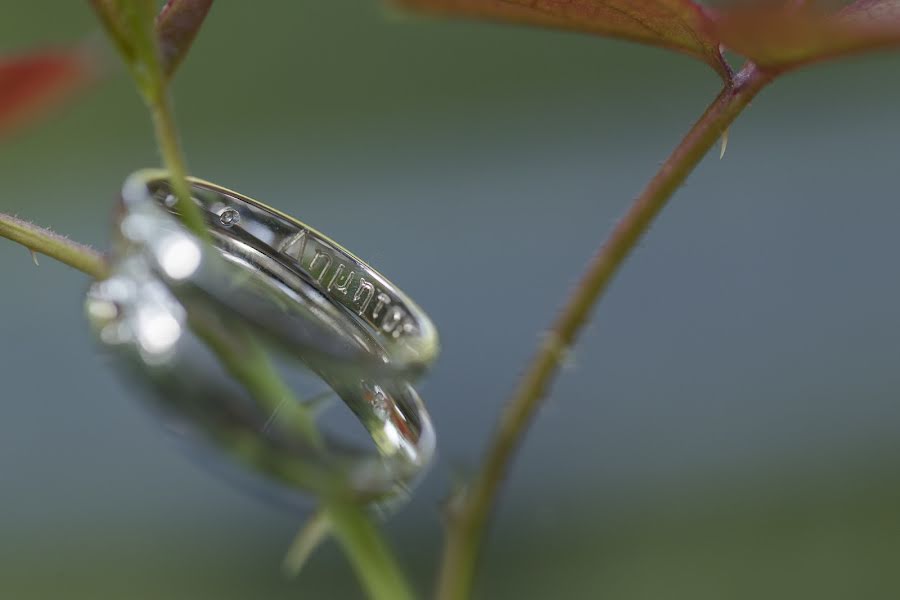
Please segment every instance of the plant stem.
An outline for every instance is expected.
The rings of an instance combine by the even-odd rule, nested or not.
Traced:
[[[0,213],[0,237],[5,237],[24,246],[32,251],[48,256],[89,275],[96,279],[104,276],[108,269],[106,261],[101,253],[89,247],[73,241],[54,232],[15,217]]]
[[[210,239],[201,212],[191,199],[184,156],[180,145],[168,88],[168,77],[163,72],[154,24],[155,0],[113,2],[102,0],[91,0],[92,4],[133,75],[136,85],[151,113],[156,138],[164,164],[169,171],[173,192],[178,202],[179,214],[187,227],[205,243]],[[339,494],[330,493],[326,499],[324,513],[357,570],[364,585],[373,598],[396,600],[412,598],[412,594],[388,547],[363,507],[351,501],[341,500]],[[248,346],[242,355],[226,345],[225,340],[213,337],[201,326],[194,331],[208,342],[223,364],[253,396],[268,404],[276,412],[284,405],[291,408],[289,419],[292,425],[304,433],[316,446],[321,443],[312,412],[295,401],[290,390],[281,380],[262,348],[248,335]],[[108,265],[101,254],[52,232],[10,216],[0,214],[0,235],[22,244],[33,251],[44,253],[99,280],[107,275]],[[312,533],[324,535],[324,529]]]
[[[186,180],[187,173],[186,162],[180,146],[169,89],[169,78],[163,67],[156,28],[157,0],[90,0],[101,22],[129,69],[137,89],[150,111],[156,139],[164,165],[168,169],[174,194],[178,203],[179,215],[187,227],[204,242],[208,242],[210,238],[199,208],[191,201],[190,190]]]
[[[372,598],[398,600],[414,598],[390,548],[364,508],[351,500],[341,499],[340,485],[317,478],[315,487],[323,491],[324,508],[323,513],[358,573],[360,580]],[[314,418],[310,413],[312,409],[302,406],[271,368],[268,358],[252,339],[247,341],[254,346],[248,361],[237,360],[238,355],[246,357],[246,353],[238,353],[222,340],[211,338],[203,326],[199,326],[194,330],[209,346],[226,368],[259,401],[276,401],[287,405],[280,409],[287,412],[293,425],[315,444],[321,443],[321,435],[315,427]],[[5,237],[29,249],[60,261],[96,279],[100,279],[108,275],[108,265],[103,255],[97,251],[51,231],[0,212],[0,237]],[[324,521],[316,525],[324,536],[328,527]],[[297,556],[293,555],[291,564],[297,568]],[[192,328],[199,324],[192,321]]]
[[[357,504],[337,497],[333,497],[324,500],[323,510],[329,521],[336,538],[356,570],[359,578],[370,598],[381,600],[411,600],[414,596],[390,549],[371,519]]]
[[[178,202],[179,214],[186,226],[204,242],[209,242],[209,235],[200,210],[191,199],[190,189],[186,179],[187,175],[186,162],[180,145],[169,93],[164,89],[158,89],[155,93],[146,95],[145,100],[151,113],[155,134],[164,165],[169,172],[173,192]]]
[[[269,415],[270,422],[295,433],[303,438],[318,450],[323,448],[323,438],[317,427],[315,411],[299,401],[277,371],[266,350],[249,330],[237,322],[230,323],[225,333],[220,326],[216,326],[215,320],[204,314],[195,314],[189,320],[191,329],[216,356],[221,364]]]
[[[516,450],[521,443],[537,409],[552,384],[561,362],[588,320],[593,307],[609,285],[614,275],[669,199],[733,121],[771,79],[750,64],[731,81],[687,134],[616,226],[593,260],[538,350],[524,377],[505,407],[478,472],[468,487],[450,502],[447,538],[438,582],[437,597],[441,600],[456,600],[470,597],[479,548],[490,513]]]
[[[240,337],[240,348],[233,347],[238,335],[234,331],[232,337],[227,339],[215,335],[215,329],[198,317],[192,320],[191,325],[195,332],[211,349],[229,372],[259,401],[269,408],[281,423],[297,431],[318,447],[323,442],[315,424],[314,411],[297,400],[288,386],[282,381],[261,345],[248,332]],[[96,279],[103,279],[108,273],[108,265],[104,256],[96,250],[48,230],[15,217],[0,213],[0,235],[24,246],[30,250],[51,257]]]

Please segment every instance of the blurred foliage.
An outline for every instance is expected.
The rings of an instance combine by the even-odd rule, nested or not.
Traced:
[[[87,57],[76,51],[54,51],[38,50],[30,53],[8,56],[0,56],[0,140],[8,135],[10,131],[36,119],[49,109],[67,99],[89,78],[90,66]]]

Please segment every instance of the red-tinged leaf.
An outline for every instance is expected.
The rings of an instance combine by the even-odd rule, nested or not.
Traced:
[[[88,79],[90,69],[84,57],[78,53],[49,51],[30,55],[5,58],[0,58],[0,138],[14,127],[22,124],[63,100]]]
[[[89,0],[104,28],[125,62],[129,65],[137,78],[169,79],[184,59],[211,7],[213,0],[168,0],[155,20],[156,44],[148,35],[157,0],[145,0],[139,3],[134,0]],[[148,72],[160,73],[159,77]]]
[[[703,8],[688,0],[393,0],[395,4],[405,8],[442,15],[477,18],[558,28],[626,39],[679,51],[703,60],[724,77],[729,77],[729,70],[720,53],[716,39],[710,35],[710,18]]]
[[[811,8],[799,11],[788,8],[766,8],[737,10],[720,14],[709,31],[710,35],[719,39],[726,46],[765,68],[776,71],[788,70],[811,63],[848,55],[900,45],[900,0],[860,0],[837,12],[829,13]]]
[[[900,0],[858,0],[842,11],[842,15],[851,19],[861,22],[879,23],[892,22],[896,25],[900,25]]]
[[[172,75],[186,55],[202,24],[211,7],[213,0],[168,0],[157,20],[157,31],[163,71],[168,77]]]

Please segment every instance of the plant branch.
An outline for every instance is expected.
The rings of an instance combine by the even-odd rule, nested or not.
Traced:
[[[145,34],[148,38],[149,49],[144,57],[145,63],[153,74],[149,86],[138,86],[150,111],[156,139],[163,162],[169,172],[173,192],[177,201],[178,213],[186,226],[204,242],[209,242],[209,235],[202,215],[199,209],[191,199],[190,189],[186,178],[188,174],[185,158],[181,146],[167,81],[164,75],[160,61],[158,43],[153,25],[154,21],[150,20],[149,24],[145,23]]]
[[[443,600],[465,599],[470,596],[479,548],[489,516],[516,451],[523,439],[538,407],[548,391],[562,361],[591,315],[592,309],[609,285],[615,274],[669,199],[734,120],[771,78],[749,65],[731,81],[683,139],[614,229],[591,263],[538,350],[524,377],[504,409],[480,467],[472,482],[450,502],[447,538],[438,583],[438,599]]]
[[[172,185],[183,221],[201,240],[208,241],[209,237],[200,211],[191,200],[184,157],[180,146],[166,79],[163,75],[152,17],[153,0],[130,1],[92,0],[92,4],[110,36],[130,68],[138,88],[151,113],[157,140],[164,163],[170,172]],[[402,600],[413,596],[389,548],[365,508],[334,493],[332,482],[326,482],[317,487],[330,489],[323,497],[325,506],[323,512],[356,569],[364,586],[373,598]],[[313,411],[296,401],[291,391],[282,381],[262,348],[248,334],[243,353],[236,352],[221,339],[211,337],[203,327],[197,325],[195,332],[207,343],[223,364],[254,398],[266,403],[276,416],[304,435],[316,446],[321,445],[321,436],[315,427]],[[0,235],[24,246],[30,250],[51,257],[96,279],[108,276],[109,266],[101,253],[53,232],[12,216],[0,213]],[[328,532],[324,521],[319,523],[307,543],[313,545]]]
[[[322,530],[315,535],[320,538],[332,527],[358,574],[360,580],[372,598],[399,600],[414,598],[390,548],[364,508],[353,501],[340,499],[340,485],[318,477],[315,487],[323,491],[323,515],[329,525],[322,522],[315,526]],[[252,346],[248,359],[247,351],[237,352],[224,341],[211,336],[203,324],[192,320],[191,327],[209,346],[230,373],[260,402],[268,402],[276,412],[283,411],[292,426],[318,446],[322,441],[309,409],[297,401],[273,370],[264,352],[249,335],[246,341]],[[0,212],[0,236],[18,243],[30,250],[51,257],[96,279],[102,279],[108,275],[108,265],[104,256],[96,250],[48,230]],[[299,565],[296,550],[289,560],[296,569]],[[312,551],[310,546],[304,552]]]
[[[216,356],[225,369],[253,398],[263,411],[269,414],[269,425],[276,424],[300,436],[315,448],[321,450],[323,446],[322,436],[317,427],[315,410],[299,400],[277,371],[265,348],[248,329],[238,322],[230,322],[225,332],[212,316],[194,313],[189,320],[191,329]]]
[[[13,216],[0,213],[0,237],[4,237],[18,243],[32,251],[55,259],[95,278],[100,278],[104,276],[108,268],[104,256],[99,252],[89,247],[73,241],[48,229],[43,228]]]
[[[138,89],[151,114],[157,143],[165,166],[169,171],[172,188],[182,221],[201,241],[210,242],[210,237],[200,210],[192,200],[188,183],[186,162],[180,144],[168,83],[169,73],[163,67],[154,18],[155,0],[94,0],[94,6],[129,67]],[[236,352],[200,326],[194,329],[217,355],[225,367],[251,394],[256,400],[268,406],[272,414],[303,435],[315,446],[320,446],[322,439],[315,426],[313,411],[296,401],[290,389],[285,385],[264,351],[247,334],[243,352]],[[412,598],[388,547],[364,508],[349,502],[336,502],[329,497],[325,499],[325,511],[364,585],[374,598]],[[121,33],[122,22],[130,30],[131,38]],[[181,59],[187,48],[181,48]]]
[[[291,390],[279,377],[263,348],[249,332],[232,332],[232,337],[217,336],[214,328],[198,317],[191,320],[191,327],[214,353],[224,366],[249,393],[273,413],[273,418],[303,435],[315,446],[322,445],[321,435],[315,425],[314,411],[297,400]],[[96,279],[102,279],[108,275],[109,267],[105,258],[100,252],[49,230],[12,216],[0,213],[0,235],[22,245],[32,251],[51,257]],[[240,348],[234,347],[236,339],[240,339]]]
[[[323,511],[329,522],[333,533],[356,570],[361,582],[370,597],[376,600],[411,600],[414,596],[388,545],[371,519],[356,503],[336,497],[324,499]]]
[[[190,188],[187,182],[187,168],[180,142],[168,91],[162,88],[157,93],[144,97],[152,117],[155,134],[164,165],[169,172],[173,192],[178,202],[178,213],[187,227],[204,242],[209,242],[209,235],[203,217],[195,203],[191,199]]]
[[[340,485],[311,471],[310,481],[323,495],[325,521],[317,524],[317,538],[301,550],[307,553],[332,527],[371,598],[401,600],[413,597],[391,550],[364,507],[350,501],[339,499]],[[321,446],[321,435],[316,428],[312,410],[299,402],[273,369],[267,355],[251,336],[245,336],[243,349],[239,352],[229,345],[230,340],[220,339],[209,333],[215,329],[204,327],[202,322],[192,319],[191,327],[216,355],[225,367],[257,401],[266,403],[278,418],[310,440],[314,446]],[[49,230],[0,212],[0,235],[20,244],[29,249],[60,261],[96,279],[101,279],[108,274],[108,264],[101,253]],[[300,564],[296,550],[288,559],[296,570]]]
[[[163,66],[156,28],[156,0],[92,0],[92,5],[107,33],[116,46],[129,69],[138,90],[151,114],[155,135],[163,163],[170,175],[172,188],[179,209],[178,214],[188,228],[204,242],[210,241],[200,209],[191,200],[190,189],[186,180],[187,172],[186,162],[181,148],[169,90],[169,81]]]

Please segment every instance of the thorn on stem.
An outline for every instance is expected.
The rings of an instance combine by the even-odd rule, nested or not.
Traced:
[[[445,527],[451,528],[462,511],[466,498],[468,490],[468,486],[461,480],[457,480],[452,483],[452,488],[451,492],[444,500],[441,505],[441,511]]]
[[[724,158],[728,145],[729,137],[729,133],[730,129],[726,128],[723,132],[721,136],[720,160]]]
[[[563,342],[555,331],[548,331],[543,333],[541,342],[547,351],[551,352],[558,364],[565,365],[570,360],[571,350],[571,346]]]
[[[30,252],[33,262],[35,266],[40,266],[40,265],[37,254],[35,251],[31,250]]]

